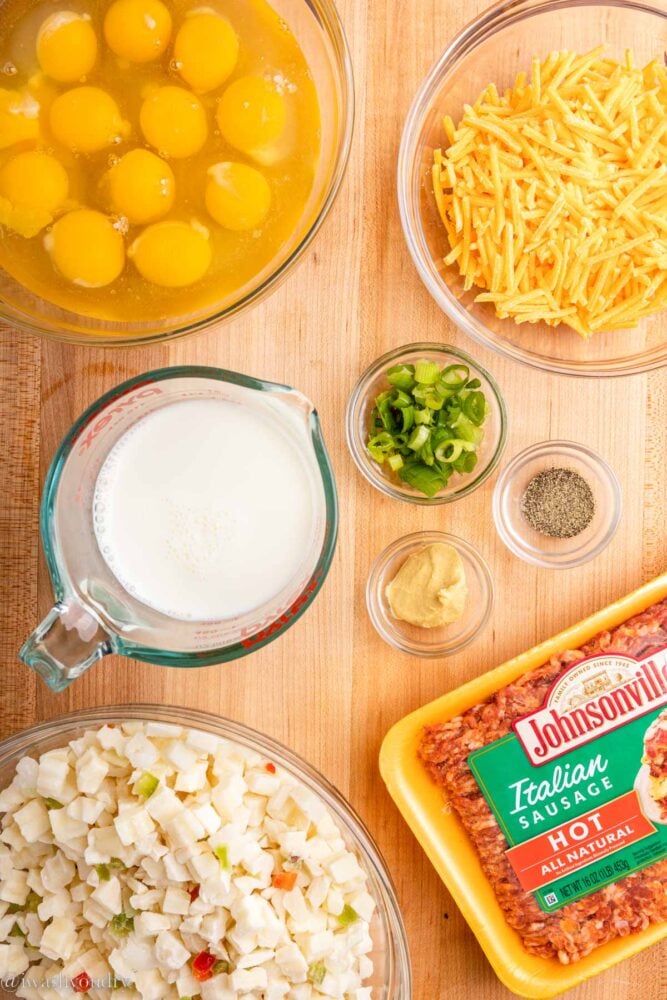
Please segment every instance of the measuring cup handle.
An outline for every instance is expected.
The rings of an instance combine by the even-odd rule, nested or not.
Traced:
[[[76,603],[69,604],[57,603],[24,643],[19,652],[19,659],[36,671],[53,691],[61,692],[74,680],[101,658],[112,651],[108,635],[95,619],[82,607]]]

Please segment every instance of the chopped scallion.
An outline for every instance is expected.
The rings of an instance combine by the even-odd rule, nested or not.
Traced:
[[[446,487],[452,475],[471,473],[478,461],[477,451],[484,436],[483,425],[491,412],[479,378],[470,378],[470,367],[461,363],[449,365],[441,369],[434,361],[423,359],[412,365],[395,365],[387,371],[388,388],[378,393],[371,417],[369,438],[366,445],[369,456],[380,465],[387,465],[389,475],[394,474],[405,484],[429,497],[435,496]]]

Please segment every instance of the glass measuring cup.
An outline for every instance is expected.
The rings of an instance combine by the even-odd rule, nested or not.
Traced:
[[[96,401],[68,431],[53,460],[46,478],[40,513],[41,535],[55,596],[55,605],[21,648],[19,658],[38,673],[53,691],[61,691],[104,655],[115,653],[166,666],[195,667],[235,660],[269,643],[294,623],[312,602],[324,582],[335,549],[338,516],[335,482],[314,406],[303,394],[289,387],[262,381],[233,372],[210,367],[180,366],[151,371],[119,385]],[[180,620],[158,612],[131,595],[112,573],[99,549],[94,527],[94,495],[98,474],[113,446],[134,424],[158,408],[187,399],[218,399],[262,408],[275,422],[279,420],[296,446],[311,485],[314,511],[313,528],[296,573],[280,592],[247,614],[213,621]]]

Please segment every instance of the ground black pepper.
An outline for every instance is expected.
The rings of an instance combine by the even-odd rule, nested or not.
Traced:
[[[521,501],[521,511],[532,527],[541,534],[558,538],[571,538],[581,533],[592,521],[595,511],[595,500],[589,484],[579,473],[572,469],[551,467],[543,470],[533,477],[526,488]]]

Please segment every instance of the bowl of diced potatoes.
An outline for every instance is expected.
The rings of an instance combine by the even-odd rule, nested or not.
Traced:
[[[656,369],[667,363],[667,132],[667,71],[664,52],[667,35],[667,11],[663,3],[597,0],[514,0],[490,7],[450,42],[421,85],[405,122],[398,167],[399,206],[406,240],[420,277],[443,312],[443,338],[449,320],[480,343],[509,358],[549,372],[585,376],[627,375]]]
[[[411,974],[405,934],[392,883],[379,850],[353,809],[328,781],[284,746],[238,723],[194,710],[137,705],[81,711],[35,726],[0,743],[0,994],[34,1000],[54,996],[53,988],[118,1000],[173,1000],[194,996],[214,1000],[243,996],[303,1000],[345,996],[351,1000],[410,1000]]]

